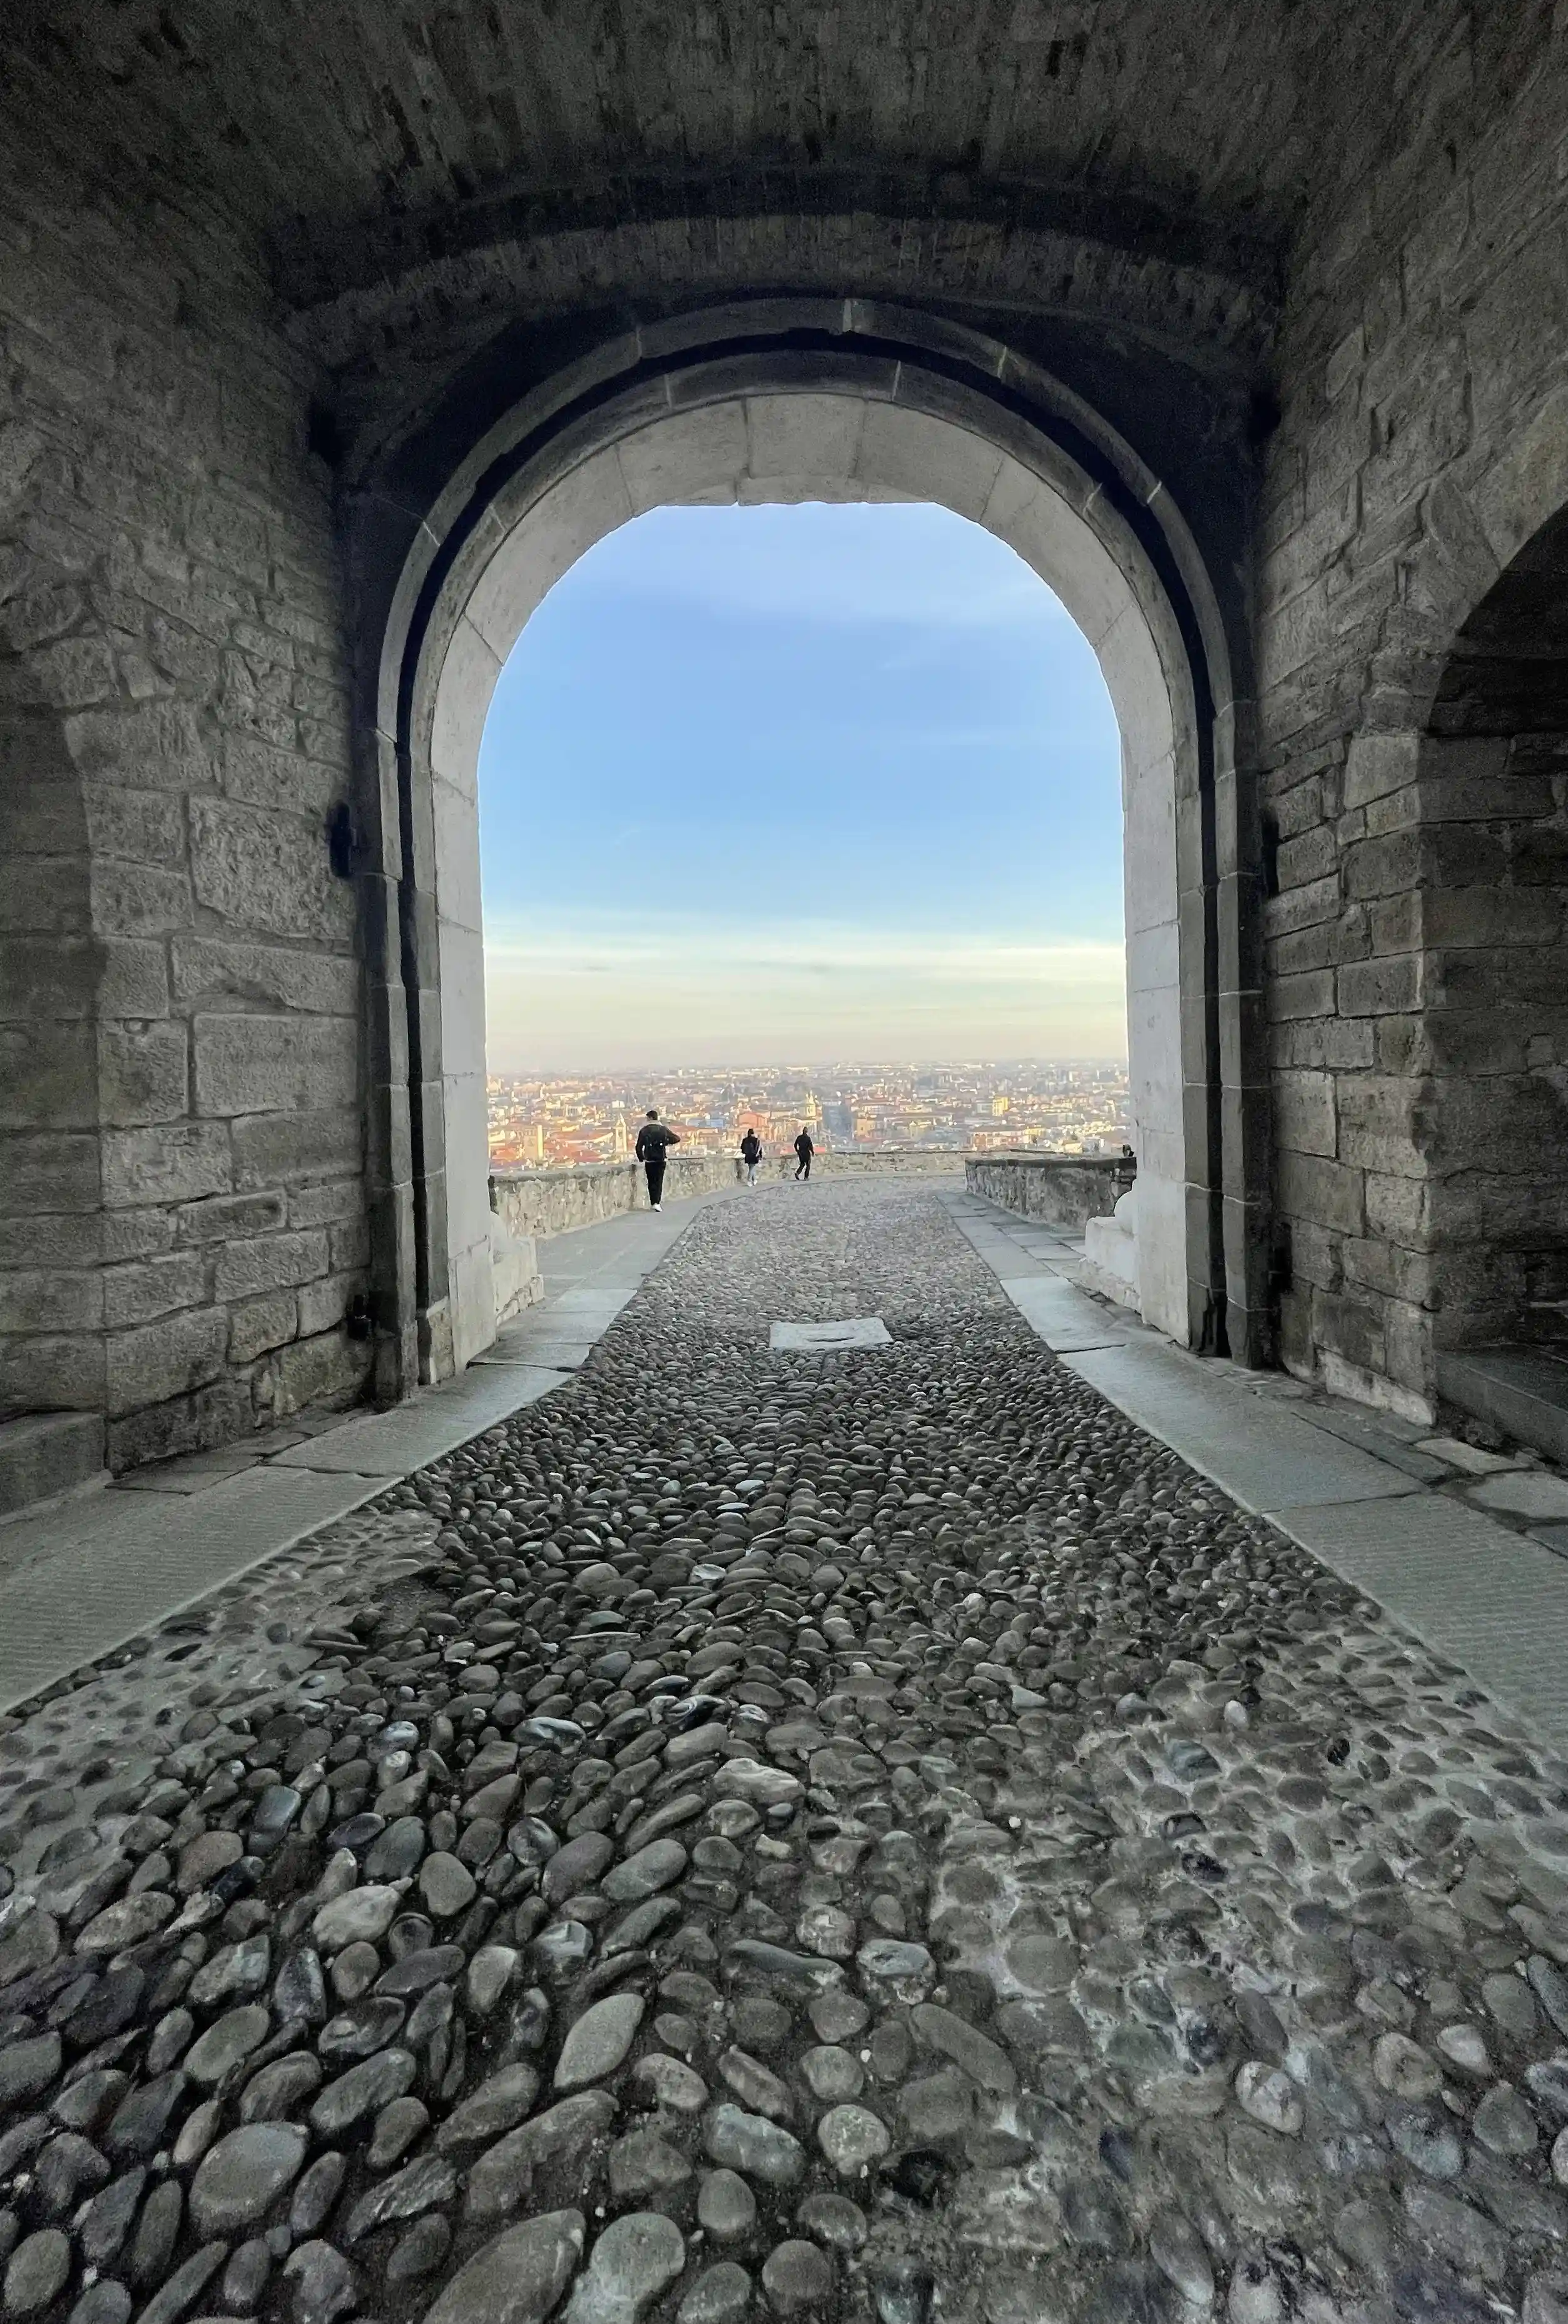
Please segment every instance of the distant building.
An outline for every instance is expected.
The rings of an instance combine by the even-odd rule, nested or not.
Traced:
[[[497,1129],[491,1138],[491,1157],[493,1162],[510,1167],[536,1167],[544,1161],[546,1150],[546,1132],[543,1123],[523,1121],[509,1123]]]

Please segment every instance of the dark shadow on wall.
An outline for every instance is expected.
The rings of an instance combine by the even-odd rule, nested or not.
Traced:
[[[1429,1167],[1437,1346],[1443,1349],[1568,1342],[1568,509],[1535,534],[1469,617],[1454,643],[1439,687],[1418,764],[1425,984],[1424,1068],[1429,1078],[1423,1135]]]
[[[60,714],[42,700],[22,657],[0,655],[0,1416],[65,1409],[102,1409],[105,1395],[97,1038],[106,948],[92,933],[89,838],[82,785],[66,749]]]

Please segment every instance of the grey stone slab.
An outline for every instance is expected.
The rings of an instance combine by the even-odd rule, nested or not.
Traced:
[[[970,1238],[975,1255],[999,1277],[1050,1272],[1044,1261],[1023,1250],[1006,1238],[999,1237],[991,1241]]]
[[[630,1263],[624,1254],[606,1255],[598,1268],[564,1269],[550,1264],[546,1254],[540,1251],[540,1270],[545,1290],[544,1306],[549,1307],[576,1290],[593,1290],[601,1277],[608,1282],[630,1271]]]
[[[1440,1397],[1446,1402],[1558,1460],[1568,1462],[1568,1350],[1502,1349],[1440,1353],[1437,1359],[1437,1385]]]
[[[1305,1382],[1290,1379],[1288,1384],[1296,1392],[1312,1397],[1314,1409],[1333,1413],[1340,1419],[1373,1428],[1379,1437],[1393,1441],[1409,1448],[1421,1449],[1431,1434],[1430,1423],[1411,1420],[1382,1406],[1373,1406],[1338,1397],[1324,1398]],[[1287,1382],[1287,1374],[1250,1374],[1252,1378]]]
[[[1348,1502],[1407,1494],[1416,1489],[1415,1481],[1393,1466],[1304,1422],[1292,1408],[1249,1397],[1224,1370],[1148,1337],[1121,1345],[1063,1356],[1065,1363],[1147,1431],[1170,1446],[1245,1508],[1258,1515],[1305,1505]]]
[[[1130,1330],[1108,1310],[1055,1274],[1026,1277],[1004,1276],[1000,1286],[1042,1340],[1055,1351],[1080,1351],[1126,1343]]]
[[[533,1343],[589,1347],[596,1343],[613,1324],[622,1310],[620,1306],[599,1310],[579,1309],[566,1313],[546,1310],[524,1331],[506,1339],[509,1346],[521,1348]]]
[[[1312,1398],[1313,1391],[1308,1385],[1284,1373],[1247,1370],[1241,1377],[1241,1381],[1252,1394],[1296,1402]]]
[[[558,1370],[518,1364],[474,1365],[457,1379],[389,1411],[352,1421],[330,1435],[292,1447],[268,1464],[272,1471],[292,1469],[335,1472],[357,1471],[397,1479],[435,1461],[510,1415],[561,1386],[566,1376]]]
[[[87,1482],[103,1469],[105,1432],[102,1416],[87,1412],[59,1412],[24,1416],[0,1423],[0,1515],[7,1515]]]
[[[528,1320],[531,1323],[536,1316],[541,1325],[548,1320],[558,1327],[560,1321],[580,1321],[601,1329],[608,1325],[636,1294],[637,1284],[626,1286],[597,1286],[569,1288],[549,1299]]]
[[[485,1364],[521,1364],[565,1371],[578,1370],[597,1343],[597,1338],[571,1340],[545,1338],[536,1335],[514,1338],[510,1334],[503,1334],[474,1361]]]
[[[1456,1469],[1468,1475],[1481,1477],[1517,1469],[1521,1463],[1517,1456],[1497,1454],[1453,1437],[1426,1435],[1418,1440],[1417,1449],[1429,1456],[1438,1459],[1449,1469]]]
[[[114,1490],[188,1495],[208,1491],[224,1480],[259,1464],[304,1439],[304,1431],[291,1429],[261,1434],[208,1451],[152,1463],[115,1479]],[[346,1425],[346,1416],[335,1416],[336,1425]]]
[[[1368,1416],[1320,1406],[1305,1399],[1293,1406],[1300,1418],[1314,1426],[1357,1445],[1420,1482],[1435,1485],[1445,1482],[1451,1472],[1442,1461],[1389,1434],[1378,1421]]]
[[[881,1317],[862,1317],[813,1323],[773,1322],[769,1342],[775,1352],[817,1352],[869,1348],[890,1343],[891,1336]]]
[[[344,1425],[356,1415],[352,1409],[332,1412],[303,1412],[292,1416],[285,1431],[279,1432],[276,1441],[280,1445],[288,1443],[292,1438],[304,1439],[326,1434]]]
[[[1568,1558],[1568,1524],[1550,1524],[1533,1526],[1530,1530],[1532,1538],[1557,1555]]]
[[[1465,1487],[1465,1497],[1478,1508],[1536,1522],[1568,1522],[1568,1480],[1544,1471],[1517,1471],[1489,1477]]]
[[[1342,1576],[1367,1592],[1427,1646],[1459,1665],[1501,1704],[1558,1748],[1568,1748],[1568,1563],[1538,1540],[1512,1531],[1448,1495],[1418,1492],[1398,1499],[1276,1511],[1272,1521]]]
[[[0,1711],[11,1708],[207,1594],[214,1588],[374,1498],[391,1480],[383,1475],[306,1473],[267,1465],[217,1483],[207,1493],[193,1497],[130,1496],[106,1490],[17,1525],[15,1545],[28,1556],[0,1585]]]

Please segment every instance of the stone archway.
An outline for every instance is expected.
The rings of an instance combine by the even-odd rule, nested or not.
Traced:
[[[411,1254],[392,1249],[405,1286],[412,1259],[420,1376],[438,1379],[467,1360],[493,1337],[476,795],[479,742],[495,678],[522,626],[556,579],[598,539],[647,509],[678,502],[922,499],[942,503],[1004,538],[1058,595],[1095,649],[1117,713],[1123,748],[1130,1068],[1140,1165],[1137,1231],[1138,1291],[1146,1317],[1185,1345],[1257,1356],[1263,1334],[1248,1288],[1262,1235],[1245,1193],[1257,1181],[1258,1108],[1226,1099],[1224,1050],[1241,1084],[1246,1030],[1241,962],[1238,882],[1219,878],[1221,854],[1237,854],[1215,818],[1236,816],[1232,752],[1238,715],[1213,593],[1169,497],[1082,404],[994,348],[979,374],[953,361],[955,332],[899,350],[844,307],[828,345],[733,331],[716,345],[714,318],[605,349],[517,412],[475,451],[442,498],[404,573],[383,660],[378,715],[384,768],[395,775],[401,857],[400,959],[408,1009]],[[391,980],[378,1004],[390,1028],[397,1011]]]

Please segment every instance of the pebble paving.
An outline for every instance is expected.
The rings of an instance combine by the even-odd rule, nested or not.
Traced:
[[[1568,1771],[1368,1604],[1142,1434],[1052,1360],[926,1190],[830,1182],[708,1209],[567,1387],[0,1727],[0,2263],[5,2315],[41,2324],[424,2319],[435,2324],[734,2324],[770,2317],[1022,2324],[1379,2324],[1395,2319],[1568,2324]],[[770,1352],[770,1323],[878,1315],[890,1343],[836,1354]]]

